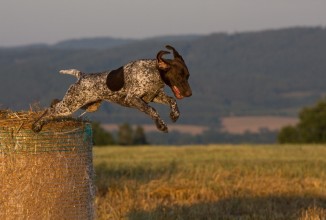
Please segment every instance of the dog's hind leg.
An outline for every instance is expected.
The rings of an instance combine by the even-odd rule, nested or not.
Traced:
[[[44,112],[32,125],[32,130],[35,132],[40,132],[45,124],[49,123],[52,120],[57,117],[62,117],[71,115],[73,112],[67,108],[62,108],[62,101],[59,102],[50,106],[52,107],[47,108]],[[61,107],[58,107],[59,106]]]
[[[78,94],[80,95],[74,95],[76,94],[75,90],[75,86],[71,86],[70,88],[64,97],[62,101],[56,100],[52,101],[51,106],[45,110],[45,111],[41,116],[41,117],[34,122],[32,126],[32,130],[35,132],[39,132],[41,131],[43,126],[48,123],[52,120],[56,118],[65,117],[70,116],[80,108],[84,109],[88,112],[92,112],[97,110],[101,104],[101,100],[95,101],[90,100],[88,101],[86,96],[81,93]]]
[[[54,107],[55,105],[61,101],[62,100],[57,99],[53,99],[50,105],[50,107]]]
[[[75,86],[71,86],[70,88],[64,97],[61,101],[57,100],[53,100],[50,107],[46,109],[44,113],[34,122],[32,126],[32,130],[35,132],[39,132],[41,131],[43,126],[48,123],[52,120],[58,117],[64,117],[72,115],[73,113],[83,106],[83,102],[81,100],[85,99],[82,95],[78,96],[74,96],[72,92],[73,91],[74,91]]]
[[[44,118],[45,117],[48,115],[49,109],[50,108],[46,109],[40,117],[35,121],[34,122],[32,125],[32,129],[33,131],[38,133],[39,132],[41,131],[43,126],[45,125]]]

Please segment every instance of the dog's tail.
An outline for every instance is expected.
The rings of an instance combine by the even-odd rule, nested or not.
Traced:
[[[59,72],[62,74],[68,74],[73,75],[78,78],[78,79],[82,77],[83,73],[80,71],[76,69],[70,69],[66,70],[60,70]]]

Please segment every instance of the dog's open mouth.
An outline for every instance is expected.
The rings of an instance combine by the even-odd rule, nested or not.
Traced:
[[[185,97],[182,95],[181,95],[180,91],[176,86],[172,86],[172,89],[177,99],[181,99]]]

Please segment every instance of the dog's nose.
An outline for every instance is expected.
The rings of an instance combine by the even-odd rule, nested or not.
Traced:
[[[185,94],[186,97],[190,97],[192,95],[192,91],[191,90],[187,90]]]

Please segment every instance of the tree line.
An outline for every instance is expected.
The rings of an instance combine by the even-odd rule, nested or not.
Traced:
[[[286,126],[282,128],[278,135],[278,142],[281,143],[326,143],[326,98],[324,98],[316,103],[316,104],[310,107],[306,107],[301,110],[299,114],[299,121],[297,125],[291,126]]]
[[[102,128],[98,122],[94,122],[93,125],[93,142],[95,146],[106,146],[111,145],[130,146],[145,145],[149,144],[156,145],[178,145],[201,144],[228,143],[234,144],[253,143],[276,143],[277,132],[266,129],[261,129],[258,133],[250,132],[249,131],[242,134],[233,134],[221,131],[220,128],[215,127],[211,127],[200,134],[194,135],[188,133],[184,133],[176,131],[172,131],[166,134],[156,131],[145,133],[143,128],[139,125],[134,128],[127,123],[120,125],[117,132],[113,132],[111,133]]]
[[[96,122],[92,122],[93,136],[93,144],[96,146],[118,145],[126,146],[127,144],[128,146],[135,145],[147,145],[148,143],[144,130],[141,126],[138,126],[134,129],[127,123],[120,125],[117,134],[113,134],[107,131],[101,127],[100,123]]]
[[[98,146],[107,145],[138,145],[153,144],[174,145],[197,144],[226,143],[236,144],[247,143],[275,143],[277,142],[283,144],[289,143],[293,144],[304,143],[326,143],[326,97],[315,104],[315,105],[303,108],[299,114],[299,121],[296,125],[286,126],[282,128],[279,132],[262,129],[257,133],[247,132],[243,134],[232,134],[223,132],[217,127],[211,127],[201,134],[195,135],[173,131],[167,134],[163,134],[158,132],[149,132],[146,137],[144,130],[141,126],[138,126],[134,129],[127,123],[120,125],[117,133],[114,135],[104,130],[99,123],[93,123],[93,131],[94,145]]]

